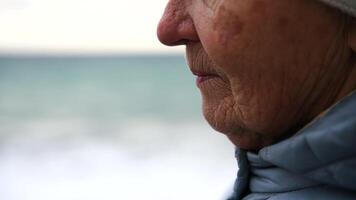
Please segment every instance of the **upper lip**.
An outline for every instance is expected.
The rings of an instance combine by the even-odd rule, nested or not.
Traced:
[[[196,76],[202,77],[211,76],[219,76],[218,72],[215,69],[212,63],[208,57],[204,52],[202,48],[199,44],[188,44],[186,48],[187,57],[188,65],[190,69],[191,72]]]
[[[199,77],[206,76],[218,76],[217,72],[210,67],[211,66],[206,64],[208,63],[202,62],[195,62],[191,60],[188,60],[190,71],[196,76],[201,76]]]

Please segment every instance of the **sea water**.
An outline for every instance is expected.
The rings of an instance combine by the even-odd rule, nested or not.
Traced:
[[[115,200],[135,200],[139,199],[166,200],[196,199],[213,200],[222,199],[227,196],[231,189],[237,169],[233,155],[233,147],[224,136],[213,131],[202,117],[200,95],[194,80],[182,56],[148,55],[130,56],[70,57],[0,57],[0,199],[5,200]]]

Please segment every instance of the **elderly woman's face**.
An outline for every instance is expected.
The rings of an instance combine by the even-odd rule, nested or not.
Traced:
[[[197,84],[202,93],[204,116],[214,129],[225,134],[238,146],[245,149],[257,149],[271,143],[290,130],[302,123],[306,116],[312,117],[311,108],[317,101],[315,96],[322,92],[318,85],[321,81],[321,76],[334,66],[342,63],[348,55],[348,51],[343,41],[335,41],[340,33],[341,15],[314,0],[170,0],[158,28],[158,36],[161,42],[168,45],[176,45],[185,44],[188,63],[192,72],[198,76]]]

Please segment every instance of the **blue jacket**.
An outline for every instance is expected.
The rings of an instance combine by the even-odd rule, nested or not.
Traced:
[[[293,136],[279,143],[263,148],[257,153],[247,152],[237,149],[236,154],[238,161],[239,168],[238,177],[235,183],[234,189],[234,193],[229,200],[315,200],[319,199],[326,200],[347,200],[356,199],[356,93],[345,98],[326,112],[323,116],[319,117],[312,122]]]

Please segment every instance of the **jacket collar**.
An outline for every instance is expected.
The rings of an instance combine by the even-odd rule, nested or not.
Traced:
[[[235,154],[238,161],[239,168],[238,177],[234,186],[234,196],[230,199],[239,199],[247,193],[260,192],[264,193],[283,192],[316,186],[322,184],[329,185],[350,190],[356,191],[356,184],[353,183],[356,178],[356,142],[356,92],[342,100],[332,107],[326,112],[293,136],[276,144],[263,148],[256,154],[237,149]]]
[[[290,138],[274,145],[261,149],[259,155],[262,159],[274,165],[294,173],[322,183],[356,191],[356,184],[352,181],[356,180],[356,172],[354,169],[356,162],[356,92],[341,101],[329,109],[324,115],[319,117],[306,127]]]

